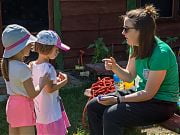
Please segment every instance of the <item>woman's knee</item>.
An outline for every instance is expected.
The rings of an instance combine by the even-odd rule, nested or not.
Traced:
[[[91,99],[89,102],[88,100],[87,107],[87,112],[94,110],[96,107],[97,102],[96,98]]]
[[[108,107],[110,108],[106,108],[103,114],[103,122],[107,123],[112,122],[115,117],[114,114],[114,110],[112,110],[112,107]]]
[[[109,107],[105,109],[104,113],[103,114],[103,122],[106,123],[120,123],[121,119],[121,110],[119,109],[124,109],[120,107],[116,104],[114,105]]]

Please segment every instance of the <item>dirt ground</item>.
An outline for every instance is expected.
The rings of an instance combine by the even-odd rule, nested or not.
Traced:
[[[142,133],[143,132],[147,135],[178,135],[180,134],[171,131],[167,129],[163,128],[159,126],[157,127],[153,127],[142,129]]]

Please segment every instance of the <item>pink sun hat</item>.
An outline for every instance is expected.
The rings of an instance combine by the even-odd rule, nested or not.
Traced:
[[[54,45],[61,49],[62,50],[66,51],[70,50],[70,47],[62,43],[60,38],[56,32],[51,30],[43,30],[39,32],[36,37],[37,37],[37,41],[35,42],[47,45]]]

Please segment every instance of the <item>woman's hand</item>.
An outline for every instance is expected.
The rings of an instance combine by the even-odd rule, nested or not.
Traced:
[[[105,62],[105,69],[108,70],[115,70],[117,68],[117,64],[116,60],[112,57],[108,58],[106,58],[101,61]]]
[[[97,97],[98,104],[99,103],[103,105],[107,105],[105,106],[116,104],[117,102],[117,97],[115,96],[103,95],[101,95]]]

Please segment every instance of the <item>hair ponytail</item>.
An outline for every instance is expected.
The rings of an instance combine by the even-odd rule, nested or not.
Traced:
[[[150,5],[146,5],[144,9],[144,13],[148,14],[149,15],[154,19],[157,19],[159,16],[158,11],[152,4]]]
[[[1,70],[3,77],[6,81],[9,81],[9,58],[3,58],[1,62]]]

